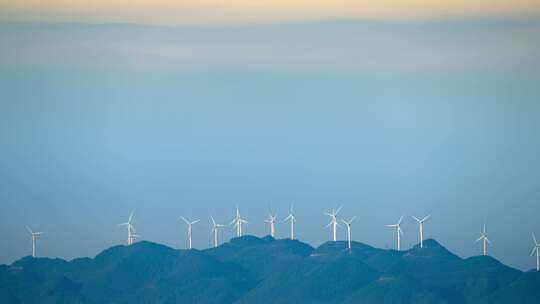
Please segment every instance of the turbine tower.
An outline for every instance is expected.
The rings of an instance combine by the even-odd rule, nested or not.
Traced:
[[[182,217],[181,218],[188,226],[188,230],[187,234],[188,240],[188,249],[192,249],[192,225],[200,221],[199,219],[192,221],[188,221],[186,218]]]
[[[339,226],[338,219],[337,221],[337,216],[340,211],[342,208],[342,206],[341,206],[336,210],[332,209],[331,214],[330,212],[326,212],[323,214],[330,216],[331,220],[329,224],[327,224],[325,228],[332,226],[333,232],[333,241],[335,242],[337,239],[337,226]]]
[[[400,224],[401,226],[401,224],[403,217],[404,216],[401,216],[398,222],[398,223],[390,225],[385,225],[388,227],[394,227],[396,228],[397,240],[397,251],[400,251],[401,249],[401,235],[403,235],[403,233]]]
[[[127,228],[128,237],[127,241],[127,245],[132,245],[134,241],[135,238],[140,237],[139,235],[135,235],[135,229],[132,223],[134,212],[131,212],[130,216],[129,217],[128,222],[120,224],[118,225],[121,226],[126,226]]]
[[[221,224],[217,224],[212,216],[211,215],[211,220],[213,225],[212,230],[212,231],[214,235],[214,247],[217,247],[218,245],[218,229],[224,227],[226,227],[226,225]]]
[[[348,243],[348,249],[350,250],[352,249],[351,242],[351,225],[353,221],[354,221],[356,217],[353,217],[348,221],[342,219],[342,222],[346,225],[347,229]]]
[[[536,251],[536,271],[539,272],[540,272],[540,245],[537,241],[535,237],[534,232],[532,235],[534,243],[534,247],[531,253],[531,257]]]
[[[26,227],[27,229],[31,235],[32,241],[32,257],[35,258],[36,256],[36,251],[37,239],[39,235],[43,234],[43,232],[33,232],[27,225]]]
[[[480,237],[476,240],[476,242],[481,241],[483,242],[483,255],[485,256],[489,255],[487,253],[487,251],[488,244],[491,244],[487,236],[486,230],[486,226],[484,223],[483,230]]]
[[[246,224],[249,222],[246,220],[242,219],[241,215],[240,214],[238,206],[236,208],[236,215],[229,225],[233,225],[236,229],[237,238],[242,236],[242,224]]]
[[[270,225],[270,235],[275,238],[275,226],[277,218],[277,216],[274,212],[274,214],[270,213],[268,219],[264,221]]]
[[[424,240],[423,233],[423,226],[424,222],[428,220],[431,215],[428,215],[422,219],[420,219],[414,216],[412,216],[413,219],[417,221],[419,225],[420,241],[420,247],[423,248],[423,238]]]
[[[290,221],[290,239],[293,240],[294,240],[294,225],[296,221],[296,218],[293,212],[293,205],[290,206],[289,214],[284,220],[284,222],[289,221]]]

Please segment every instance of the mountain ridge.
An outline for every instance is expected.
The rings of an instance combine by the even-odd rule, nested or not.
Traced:
[[[540,289],[540,275],[535,272],[523,272],[505,265],[490,256],[462,258],[452,253],[434,239],[425,240],[423,249],[418,245],[403,251],[376,248],[360,242],[352,242],[350,251],[346,241],[326,242],[315,248],[298,240],[276,239],[269,237],[244,236],[235,238],[217,247],[200,250],[177,249],[164,245],[146,241],[141,241],[129,246],[119,245],[105,249],[93,258],[78,258],[68,261],[57,258],[40,258],[24,257],[9,265],[0,265],[0,303],[250,303],[500,303],[518,297],[521,303],[535,303]]]

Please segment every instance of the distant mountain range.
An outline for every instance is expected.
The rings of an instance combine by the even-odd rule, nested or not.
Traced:
[[[259,304],[268,303],[450,303],[540,303],[540,274],[534,271],[524,272],[506,266],[489,256],[480,256],[462,259],[432,239],[424,241],[424,249],[418,246],[406,251],[384,250],[354,241],[350,252],[345,241],[328,242],[316,248],[296,240],[242,236],[215,248],[203,250],[178,250],[159,244],[142,241],[130,246],[115,246],[104,251],[93,258],[83,258],[71,260],[26,257],[9,265],[0,265],[0,303],[253,303]]]

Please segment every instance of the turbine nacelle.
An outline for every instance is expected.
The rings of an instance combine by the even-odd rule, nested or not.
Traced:
[[[296,222],[296,218],[293,212],[293,204],[291,204],[289,210],[289,214],[284,220],[284,222],[290,221],[290,239],[293,240],[294,238],[294,223]]]
[[[421,219],[417,218],[418,217],[412,216],[413,220],[414,219],[420,224],[422,224],[423,223],[429,219],[431,215],[427,215],[427,216]]]
[[[333,241],[335,242],[337,239],[337,227],[340,226],[337,219],[337,216],[342,208],[342,206],[341,206],[336,210],[334,209],[333,208],[331,212],[325,212],[322,214],[329,216],[330,216],[330,222],[324,227],[327,228],[331,226],[332,226],[332,233]]]
[[[396,224],[386,225],[386,227],[396,228],[397,238],[397,250],[400,251],[401,249],[401,237],[403,234],[403,232],[401,228],[401,223],[403,219],[403,217],[402,215]]]
[[[181,218],[188,226],[187,236],[188,238],[188,249],[192,249],[192,226],[200,221],[199,219],[193,221],[189,221],[189,220],[181,216]]]
[[[342,219],[341,221],[347,226],[351,226],[351,225],[354,221],[356,218],[356,216],[353,217],[348,221]]]
[[[135,231],[135,229],[132,223],[134,214],[133,210],[130,214],[130,215],[127,222],[120,224],[117,225],[120,226],[127,226],[128,237],[127,244],[130,245],[133,243],[135,237],[133,235]]]
[[[234,219],[229,223],[229,226],[233,225],[233,228],[236,228],[237,232],[237,237],[243,236],[242,235],[242,224],[246,224],[250,223],[246,220],[242,219],[242,218],[240,214],[238,206],[236,208],[236,215]]]
[[[486,230],[486,226],[484,223],[483,229],[480,236],[475,242],[477,242],[482,241],[483,245],[483,255],[486,256],[487,254],[487,248],[489,243],[491,246],[491,241],[488,239]]]

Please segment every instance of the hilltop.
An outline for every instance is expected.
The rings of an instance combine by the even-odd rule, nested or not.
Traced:
[[[25,257],[9,265],[0,265],[0,303],[7,303],[384,303],[508,303],[512,301],[522,303],[538,303],[540,288],[540,274],[532,271],[525,273],[507,266],[490,257],[480,256],[462,259],[432,239],[424,241],[424,249],[417,246],[401,252],[376,248],[359,242],[352,242],[352,250],[348,250],[346,241],[328,242],[316,248],[297,240],[242,236],[214,248],[203,250],[179,250],[155,243],[142,241],[130,246],[115,246],[105,250],[93,258],[84,258],[69,260]]]

